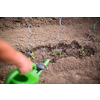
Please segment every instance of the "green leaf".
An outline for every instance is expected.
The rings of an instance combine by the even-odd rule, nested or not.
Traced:
[[[57,49],[57,54],[59,52]]]
[[[32,51],[31,55],[34,56],[34,53]]]
[[[77,49],[80,51],[82,49]]]
[[[82,53],[84,53],[84,50],[83,52],[84,48],[83,47],[83,51],[82,49],[77,49]]]
[[[33,59],[36,59],[34,58],[36,57],[32,56]]]
[[[54,55],[55,55],[54,51],[53,54]]]
[[[30,60],[31,60],[30,56],[29,59]]]
[[[59,53],[61,56],[61,51]]]
[[[84,53],[84,51],[81,52]]]
[[[54,55],[56,56],[57,55],[54,51],[53,54]]]

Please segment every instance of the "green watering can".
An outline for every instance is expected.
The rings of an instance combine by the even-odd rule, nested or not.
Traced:
[[[32,64],[33,68],[32,70],[27,73],[23,75],[19,75],[19,70],[17,69],[15,69],[8,73],[7,78],[6,76],[5,84],[38,84],[39,80],[39,77],[43,70],[44,69],[45,69],[50,60],[48,58],[43,64],[39,63],[35,64],[35,63]]]

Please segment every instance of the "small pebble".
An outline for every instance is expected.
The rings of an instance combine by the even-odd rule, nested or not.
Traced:
[[[16,46],[19,46],[19,44],[16,44]]]
[[[42,42],[41,45],[44,45],[44,42]]]

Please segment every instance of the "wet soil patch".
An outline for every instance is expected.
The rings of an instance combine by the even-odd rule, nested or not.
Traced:
[[[56,47],[56,46],[51,47],[50,45],[48,46],[40,46],[32,49],[31,52],[34,52],[34,57],[36,58],[31,60],[35,63],[39,63],[39,62],[43,63],[46,59],[50,59],[52,60],[50,61],[55,63],[58,59],[70,57],[71,56],[82,59],[84,57],[89,56],[90,58],[90,56],[95,54],[97,50],[96,49],[95,47],[85,46],[84,49],[84,53],[79,53],[81,52],[77,50],[82,48],[82,46],[75,40],[73,41],[69,44],[67,44],[64,42],[59,43],[58,46],[58,51],[59,51],[57,54]],[[28,58],[30,55],[26,53],[25,54]],[[54,52],[58,55],[53,55],[53,53]]]

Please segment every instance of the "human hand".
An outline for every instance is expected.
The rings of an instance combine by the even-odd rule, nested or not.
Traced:
[[[16,55],[19,57],[18,61],[16,65],[17,65],[20,72],[20,75],[22,75],[30,71],[30,69],[31,71],[33,67],[32,66],[32,62],[25,56],[21,53],[20,52]]]
[[[26,73],[31,70],[32,70],[32,62],[24,55],[20,52],[14,49],[9,43],[5,41],[0,39],[0,60],[3,62],[11,64],[18,66],[19,72],[20,70],[20,75],[22,75]]]
[[[22,66],[18,68],[20,72],[20,75],[22,75],[30,71],[31,69],[32,71],[32,62],[31,61],[26,59],[27,60],[23,60],[25,61],[23,65],[24,66]]]

